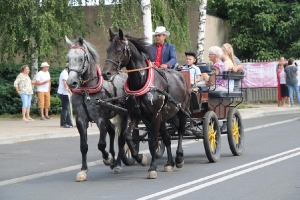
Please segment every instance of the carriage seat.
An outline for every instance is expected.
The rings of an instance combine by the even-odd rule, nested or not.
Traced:
[[[242,91],[234,91],[230,92],[226,91],[209,91],[208,94],[209,98],[239,98],[244,97],[244,95]]]
[[[240,80],[244,78],[244,76],[245,76],[243,71],[234,72],[232,71],[224,71],[223,74],[223,79],[238,80]]]
[[[211,66],[205,63],[200,63],[196,65],[198,68],[199,66],[199,68],[202,74],[203,73],[210,73],[211,71]]]

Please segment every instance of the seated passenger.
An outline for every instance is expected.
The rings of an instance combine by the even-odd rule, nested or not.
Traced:
[[[224,63],[227,67],[228,68],[234,72],[241,71],[243,71],[243,66],[241,65],[241,61],[234,55],[234,51],[232,47],[229,43],[226,43],[222,45],[223,54],[222,59]]]
[[[224,77],[220,76],[216,76],[223,74],[224,71],[228,71],[229,69],[229,67],[225,66],[225,64],[221,61],[222,55],[223,53],[221,48],[217,46],[213,46],[209,48],[209,60],[213,62],[213,65],[212,72],[215,72],[216,75],[211,75],[209,81],[205,83],[209,88],[210,86],[210,90],[221,91],[228,91],[228,80],[222,78]]]
[[[183,71],[189,70],[190,72],[190,83],[192,84],[196,84],[200,82],[201,78],[201,72],[199,67],[198,67],[194,65],[197,63],[197,58],[195,53],[191,51],[187,52],[185,52],[186,58],[186,65],[182,66],[178,66],[178,69],[181,69]]]

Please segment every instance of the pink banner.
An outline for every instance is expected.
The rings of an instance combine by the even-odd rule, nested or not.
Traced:
[[[242,81],[242,88],[259,88],[264,87],[268,88],[269,87],[277,87],[276,67],[278,62],[261,62],[257,63],[243,63],[244,70],[245,76],[243,80]]]

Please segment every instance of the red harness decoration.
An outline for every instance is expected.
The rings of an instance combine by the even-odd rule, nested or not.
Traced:
[[[141,89],[134,91],[130,90],[129,87],[129,77],[126,81],[125,86],[125,92],[128,94],[133,94],[137,97],[141,96],[149,92],[151,88],[151,84],[152,86],[154,82],[155,73],[154,75],[154,70],[155,69],[151,68],[148,70],[148,74],[147,79],[145,84]],[[149,65],[150,67],[150,63],[148,59],[145,59],[148,67]]]
[[[98,81],[96,85],[94,86],[83,87],[79,87],[76,89],[71,89],[72,91],[73,92],[77,94],[82,94],[82,91],[88,91],[89,94],[93,94],[97,93],[101,91],[103,82],[103,78],[101,74],[100,68],[97,65],[96,68],[97,66],[97,71]]]

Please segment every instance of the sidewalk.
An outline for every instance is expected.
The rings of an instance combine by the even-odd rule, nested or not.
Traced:
[[[61,128],[60,125],[59,118],[53,118],[50,120],[40,120],[38,118],[33,121],[25,122],[20,119],[0,119],[0,144],[7,144],[25,141],[32,140],[53,138],[72,137],[79,136],[76,126],[75,128]],[[262,104],[260,105],[250,105],[256,108],[251,108],[239,109],[240,112],[243,119],[256,118],[271,115],[277,115],[299,113],[300,115],[300,107],[278,107],[274,104]],[[89,123],[88,135],[100,134],[96,124],[92,124],[92,127]]]

